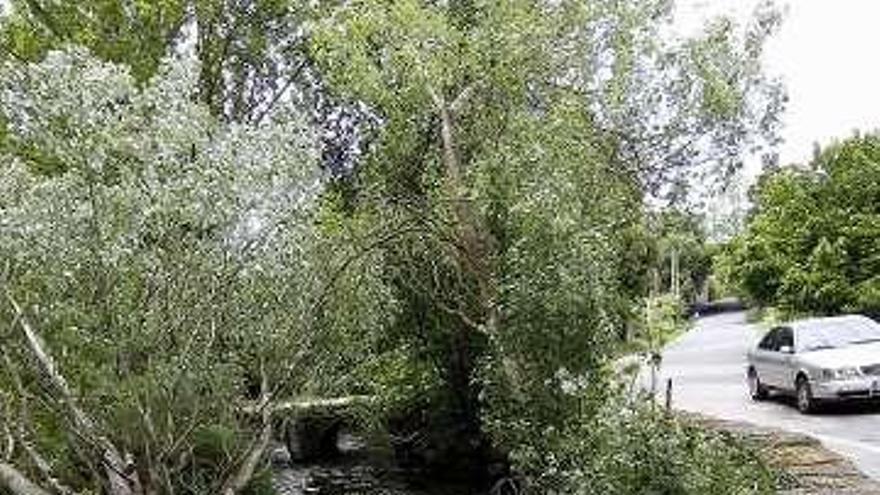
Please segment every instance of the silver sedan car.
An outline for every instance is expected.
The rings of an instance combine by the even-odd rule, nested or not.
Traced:
[[[795,321],[772,328],[748,354],[747,378],[751,397],[755,400],[763,400],[771,391],[793,394],[796,398],[797,407],[803,413],[813,412],[820,403],[826,402],[859,399],[880,399],[880,324],[864,316],[850,315],[837,317],[819,318]]]

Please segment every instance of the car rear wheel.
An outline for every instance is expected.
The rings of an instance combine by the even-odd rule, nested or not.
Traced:
[[[755,369],[750,367],[747,378],[749,389],[749,393],[752,400],[759,401],[766,399],[768,396],[768,392],[766,387],[761,381]]]
[[[801,376],[797,378],[796,389],[796,397],[797,407],[800,412],[804,414],[809,414],[816,411],[816,402],[813,396],[809,382],[805,377]]]

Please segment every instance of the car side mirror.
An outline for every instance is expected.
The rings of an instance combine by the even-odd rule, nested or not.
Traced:
[[[794,354],[794,350],[792,346],[782,346],[779,348],[779,352],[785,354]]]

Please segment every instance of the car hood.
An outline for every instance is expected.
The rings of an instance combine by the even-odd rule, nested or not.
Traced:
[[[853,345],[841,348],[820,350],[802,353],[800,357],[803,362],[822,368],[837,368],[849,366],[862,366],[880,364],[880,343],[865,344]]]

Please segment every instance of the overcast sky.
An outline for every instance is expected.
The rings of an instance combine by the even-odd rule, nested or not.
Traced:
[[[781,29],[769,43],[766,55],[768,72],[783,77],[790,99],[784,118],[785,127],[782,134],[785,141],[780,149],[782,163],[799,162],[809,159],[814,141],[825,144],[834,138],[849,136],[854,129],[869,130],[880,128],[880,62],[876,55],[880,42],[880,0],[793,0],[779,3],[787,12]],[[686,30],[701,25],[705,19],[718,14],[729,14],[746,21],[757,0],[679,0],[677,20]],[[758,172],[753,163],[751,173]]]

